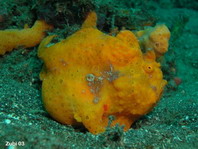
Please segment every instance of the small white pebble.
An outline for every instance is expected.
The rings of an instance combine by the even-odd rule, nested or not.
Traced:
[[[11,146],[13,145],[7,147],[9,148],[6,149],[17,149],[17,146]]]
[[[186,116],[185,119],[188,120],[189,120],[189,116]]]
[[[7,119],[6,119],[3,121],[7,124],[10,124],[11,122],[11,120]]]

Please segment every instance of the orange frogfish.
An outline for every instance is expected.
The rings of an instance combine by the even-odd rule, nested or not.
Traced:
[[[32,28],[27,28],[27,27],[21,30],[17,29],[13,29],[1,30],[0,33],[0,55],[4,55],[6,51],[7,52],[11,51],[15,48],[22,46],[26,48],[31,47],[33,47],[40,43],[43,38],[45,35],[45,31],[53,28],[49,25],[44,22],[44,21],[39,20],[37,21],[36,21]]]
[[[164,88],[167,82],[163,79],[163,75],[160,69],[160,64],[155,61],[155,52],[149,51],[146,53],[142,53],[137,38],[131,31],[125,30],[118,33],[116,37],[103,33],[96,28],[97,17],[95,12],[90,12],[81,29],[64,40],[53,45],[48,43],[55,37],[53,36],[47,36],[41,43],[38,50],[38,57],[44,61],[44,65],[39,77],[42,81],[42,99],[46,110],[54,119],[61,123],[65,124],[76,125],[83,124],[91,133],[96,134],[104,132],[108,124],[109,116],[114,116],[115,120],[111,124],[112,127],[116,124],[124,125],[124,130],[128,130],[134,121],[143,115],[147,114],[154,107],[161,96]]]

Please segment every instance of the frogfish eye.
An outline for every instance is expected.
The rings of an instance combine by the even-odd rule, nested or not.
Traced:
[[[153,66],[150,64],[145,64],[143,67],[146,73],[152,73],[154,70]]]

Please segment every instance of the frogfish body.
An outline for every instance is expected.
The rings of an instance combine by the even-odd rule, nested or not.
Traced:
[[[166,84],[166,80],[163,80],[163,75],[160,69],[160,64],[155,61],[155,54],[152,50],[142,54],[137,38],[131,31],[125,30],[118,33],[116,37],[103,33],[96,28],[97,17],[95,12],[91,12],[85,21],[80,30],[64,40],[51,46],[47,46],[54,37],[55,36],[49,36],[44,39],[39,46],[38,55],[44,62],[43,68],[40,74],[40,78],[42,81],[42,99],[46,110],[54,119],[61,123],[65,124],[76,125],[83,124],[91,133],[96,134],[104,132],[108,124],[108,117],[111,115],[115,116],[115,119],[110,126],[117,124],[124,125],[124,130],[128,130],[133,122],[143,115],[147,114],[156,104],[160,97]]]

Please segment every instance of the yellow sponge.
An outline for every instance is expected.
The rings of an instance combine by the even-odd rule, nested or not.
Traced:
[[[32,28],[30,28],[24,27],[26,28],[21,30],[17,29],[9,29],[1,31],[0,32],[0,55],[6,54],[4,53],[10,51],[11,51],[15,48],[22,46],[28,48],[26,47],[31,47],[35,46],[40,43],[43,38],[45,35],[45,31],[53,28],[52,27],[43,21],[39,20],[37,21],[36,21]]]

